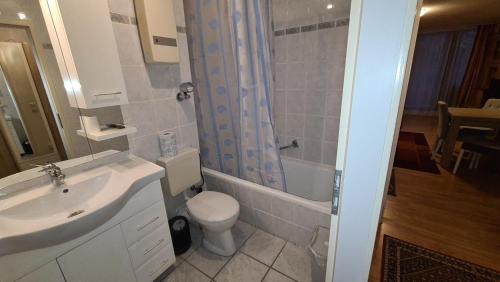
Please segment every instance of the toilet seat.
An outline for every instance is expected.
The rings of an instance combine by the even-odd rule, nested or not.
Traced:
[[[239,203],[232,197],[223,193],[211,191],[203,191],[187,201],[187,205],[188,211],[192,217],[202,225],[212,225],[210,226],[218,225],[222,226],[231,221],[235,221],[239,214]]]

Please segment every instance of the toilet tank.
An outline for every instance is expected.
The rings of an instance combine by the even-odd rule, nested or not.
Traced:
[[[192,186],[201,182],[200,165],[198,150],[190,148],[180,151],[176,156],[167,158],[165,157],[158,158],[158,164],[166,169],[166,176],[162,180],[162,187],[164,191],[169,191],[172,196],[176,196]]]

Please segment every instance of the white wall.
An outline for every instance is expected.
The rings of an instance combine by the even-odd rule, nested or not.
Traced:
[[[145,65],[137,27],[135,23],[135,12],[132,0],[108,0],[112,16],[113,26],[128,95],[129,104],[121,106],[124,122],[129,125],[137,127],[138,132],[127,137],[131,153],[150,161],[155,162],[160,156],[158,133],[166,130],[176,133],[178,148],[189,147],[199,149],[194,100],[193,98],[179,103],[175,98],[179,90],[178,87],[181,82],[191,81],[191,75],[187,40],[185,29],[184,9],[182,0],[173,0],[178,35],[178,46],[180,54],[180,64],[169,64]],[[168,192],[165,197],[167,212],[170,218],[177,215],[177,211],[185,202],[183,194],[172,198]]]
[[[135,12],[132,0],[109,0],[110,11],[112,14],[113,26],[129,100],[129,104],[121,106],[125,124],[138,127],[138,132],[128,137],[129,146],[132,153],[150,161],[156,161],[160,156],[158,137],[158,133],[165,130],[176,132],[179,149],[187,146],[195,148],[199,148],[198,141],[194,103],[194,98],[180,103],[175,98],[178,91],[178,87],[181,82],[191,81],[190,68],[187,41],[185,30],[183,4],[182,0],[173,0],[178,31],[178,42],[181,64],[168,64],[148,65],[144,63],[137,27],[135,23]]]

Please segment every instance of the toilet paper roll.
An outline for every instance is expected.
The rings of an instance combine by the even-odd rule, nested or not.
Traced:
[[[177,155],[177,151],[176,136],[174,132],[163,132],[159,134],[160,148],[161,156],[164,157],[173,157]]]

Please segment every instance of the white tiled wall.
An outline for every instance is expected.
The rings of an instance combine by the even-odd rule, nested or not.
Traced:
[[[308,24],[320,22],[348,16],[350,9],[350,1],[315,0],[271,0],[274,24],[275,28],[280,28],[294,26],[304,24]],[[327,4],[334,4],[333,9],[327,9]]]
[[[160,155],[158,140],[158,133],[166,130],[176,132],[179,149],[188,146],[199,148],[194,103],[193,99],[179,102],[175,99],[178,91],[178,87],[181,82],[191,81],[190,67],[186,33],[178,33],[178,44],[181,62],[177,64],[146,65],[143,59],[137,26],[132,23],[122,23],[114,21],[113,25],[115,36],[118,46],[121,64],[130,103],[122,106],[123,117],[126,124],[138,127],[138,132],[128,137],[129,144],[131,152],[150,161],[155,161]],[[129,17],[135,17],[134,9],[132,0],[109,0],[110,12]],[[173,0],[177,26],[185,27],[183,8],[183,0]]]
[[[348,25],[334,27],[278,36],[274,36],[275,84],[274,108],[273,110],[278,134],[281,145],[287,145],[294,139],[298,140],[299,148],[285,150],[281,153],[291,157],[311,161],[334,165],[336,156],[338,128],[339,124],[347,39]]]

